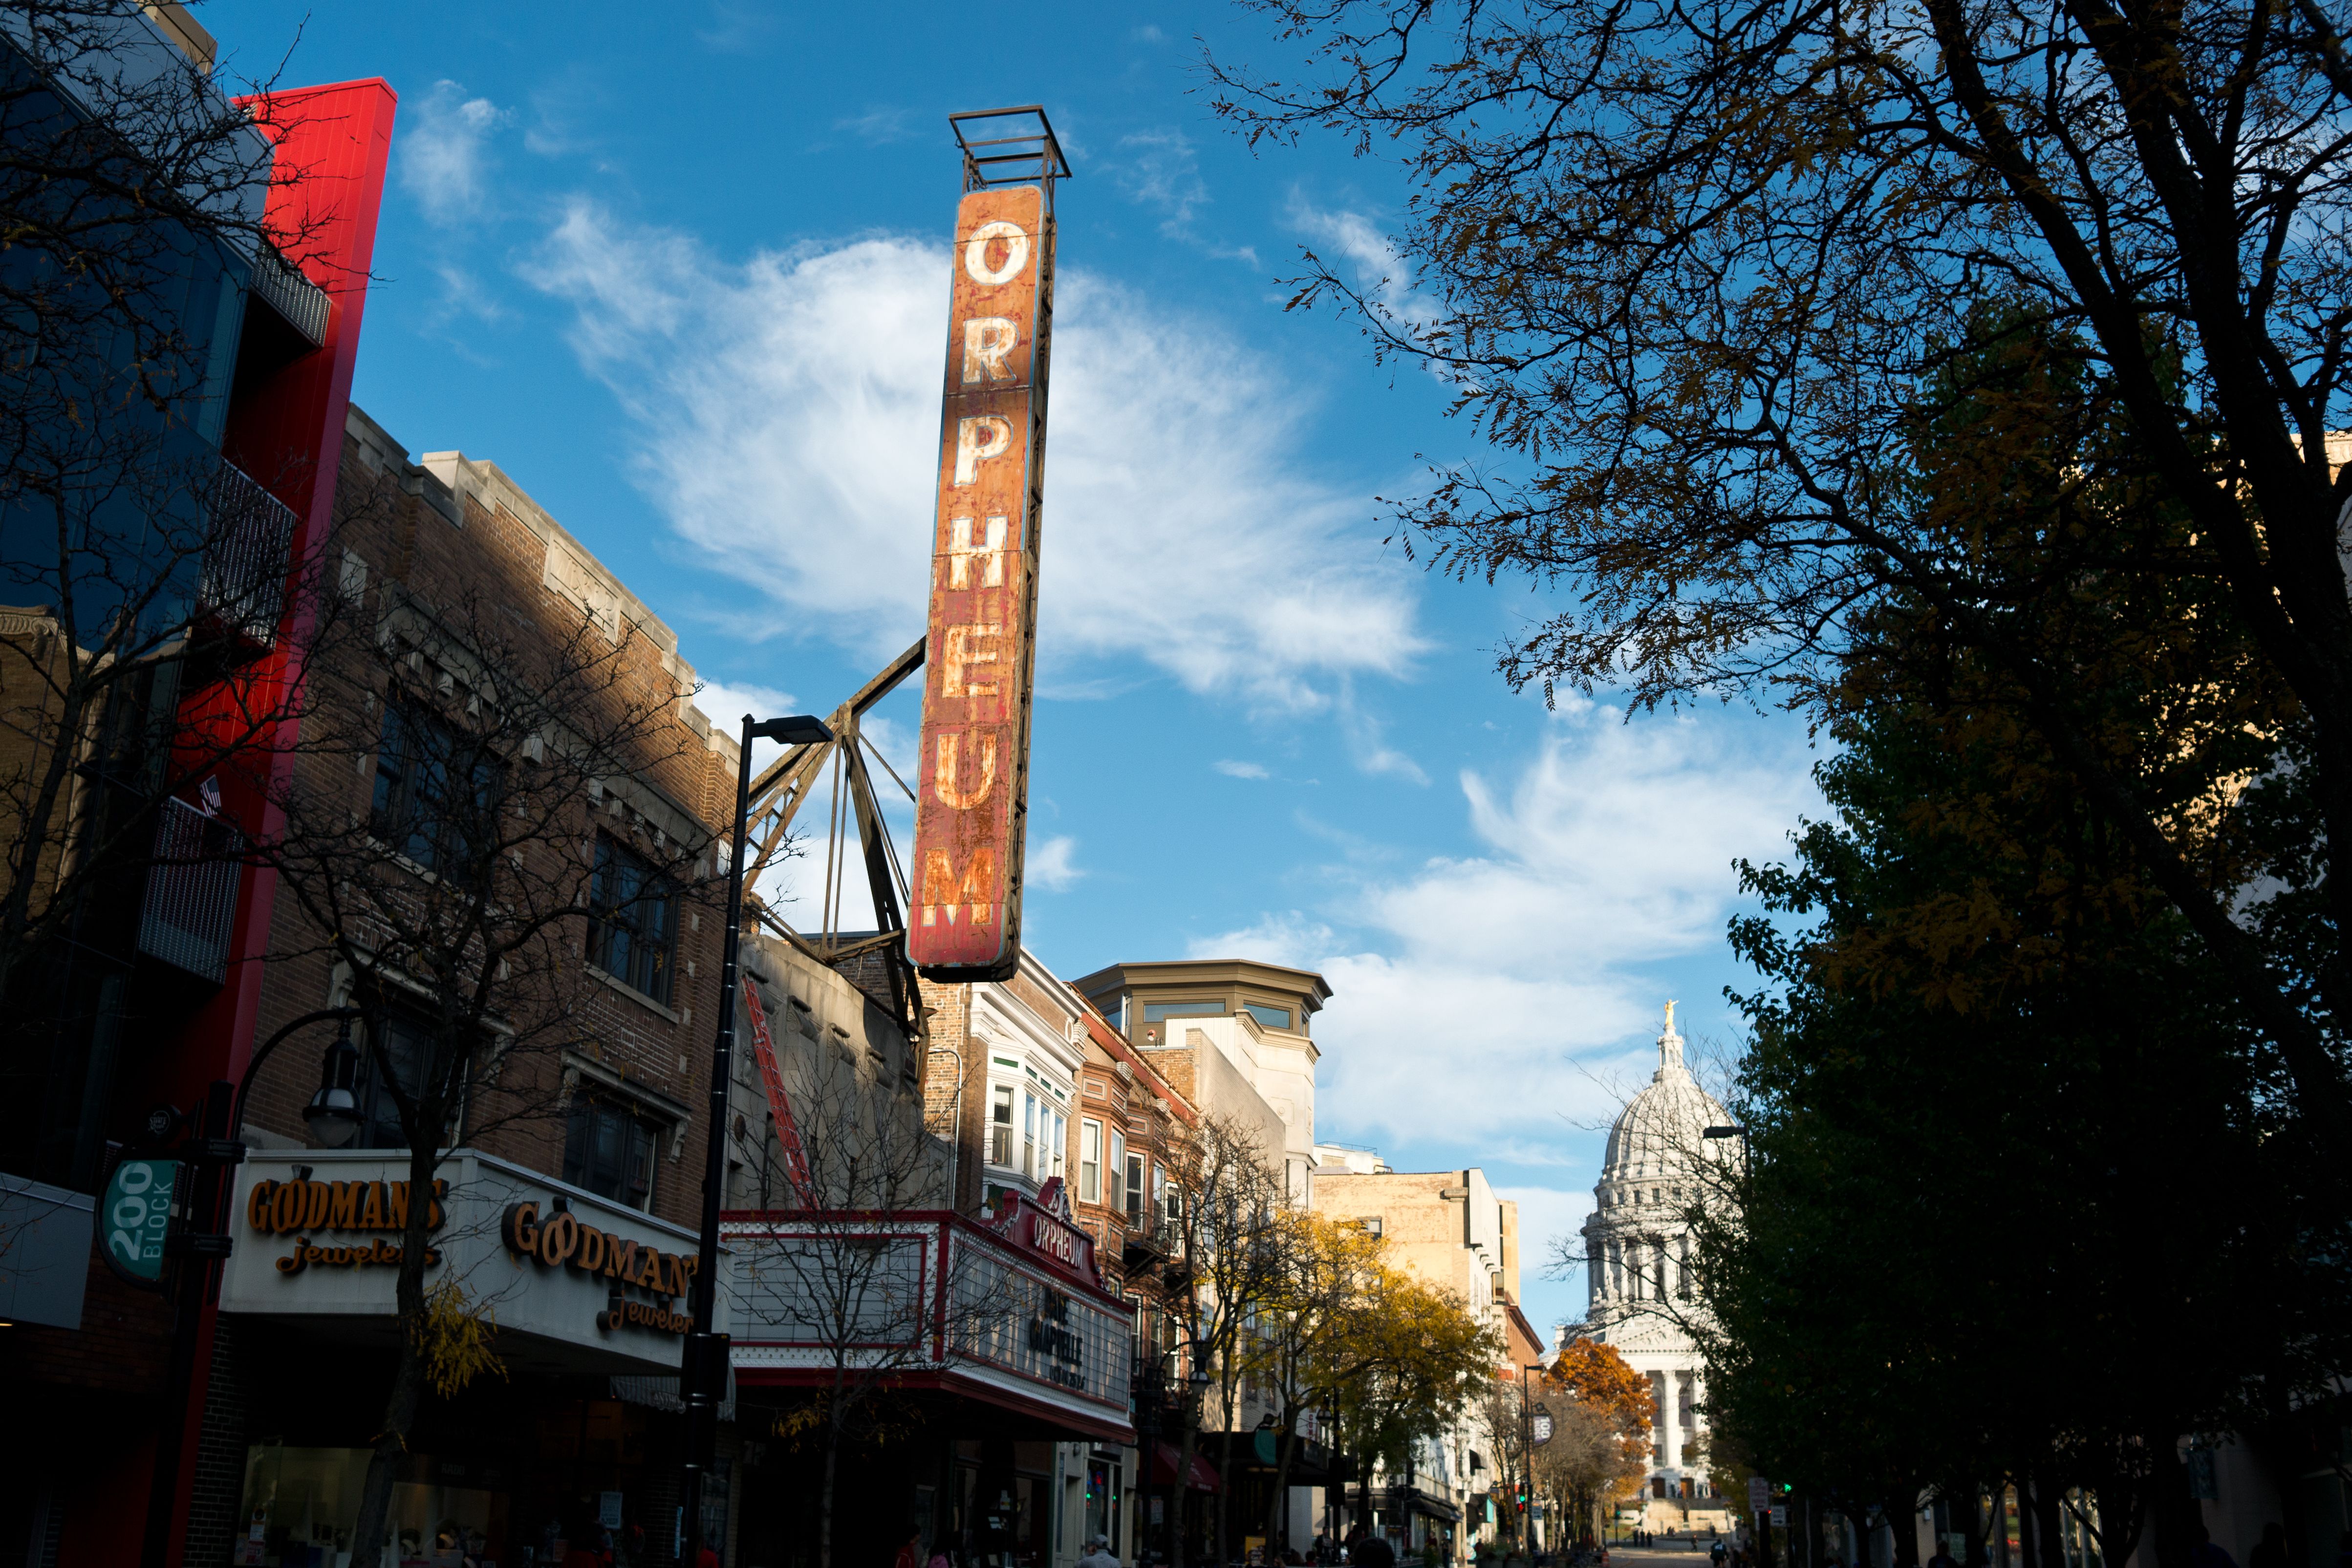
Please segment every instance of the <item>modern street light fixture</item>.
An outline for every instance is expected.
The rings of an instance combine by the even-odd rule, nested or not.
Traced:
[[[1748,1130],[1744,1125],[1733,1124],[1709,1125],[1702,1130],[1702,1138],[1709,1140],[1739,1139],[1743,1162],[1743,1175],[1752,1174],[1752,1154]]]
[[[322,1145],[338,1148],[347,1146],[359,1131],[362,1119],[355,1091],[362,1058],[352,1039],[352,1024],[366,1016],[363,1009],[347,1006],[316,1010],[289,1021],[253,1052],[238,1085],[230,1117],[230,1137],[241,1136],[247,1099],[261,1065],[280,1044],[304,1027],[331,1019],[339,1023],[337,1037],[322,1056],[320,1087],[302,1112],[306,1125]]]
[[[690,1307],[693,1327],[686,1341],[680,1367],[680,1394],[686,1415],[686,1451],[681,1487],[683,1563],[698,1563],[702,1540],[702,1496],[715,1453],[717,1407],[728,1374],[729,1337],[713,1332],[719,1234],[725,1167],[724,1139],[738,999],[740,929],[753,740],[765,738],[788,746],[821,744],[835,738],[828,726],[812,715],[757,721],[748,713],[742,718],[737,799],[728,856],[728,889],[716,1038],[708,1099],[705,1183],[697,1268],[691,1281]]]

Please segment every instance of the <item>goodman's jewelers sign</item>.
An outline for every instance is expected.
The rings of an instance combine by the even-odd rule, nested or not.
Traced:
[[[696,1268],[693,1233],[475,1150],[457,1150],[440,1160],[426,1207],[428,1283],[452,1278],[494,1312],[501,1340],[520,1335],[547,1358],[581,1371],[675,1372],[688,1323],[686,1299]],[[238,1170],[232,1255],[222,1277],[221,1308],[362,1333],[390,1327],[395,1274],[414,1200],[406,1155],[393,1151],[256,1151]],[[726,1328],[726,1292],[721,1291],[718,1328]]]

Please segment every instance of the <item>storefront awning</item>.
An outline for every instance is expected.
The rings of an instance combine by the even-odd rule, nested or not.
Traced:
[[[1181,1453],[1176,1445],[1163,1441],[1156,1443],[1151,1467],[1151,1485],[1168,1486],[1173,1483]],[[1185,1484],[1188,1490],[1212,1492],[1221,1490],[1222,1484],[1217,1469],[1200,1453],[1195,1451]]]
[[[1459,1522],[1462,1517],[1461,1510],[1452,1503],[1409,1487],[1391,1487],[1388,1492],[1388,1501],[1391,1508],[1417,1513],[1446,1522]]]
[[[1231,1432],[1202,1432],[1198,1438],[1199,1452],[1230,1455],[1232,1469],[1273,1476],[1279,1465],[1282,1437],[1267,1427]],[[1287,1483],[1296,1486],[1324,1486],[1342,1484],[1353,1478],[1353,1468],[1345,1456],[1336,1455],[1323,1443],[1301,1436],[1294,1439]]]

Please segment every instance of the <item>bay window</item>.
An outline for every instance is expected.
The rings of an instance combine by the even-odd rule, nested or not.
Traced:
[[[992,1086],[989,1154],[990,1163],[999,1166],[1010,1166],[1013,1163],[1012,1136],[1013,1133],[1014,1089],[1009,1085]]]

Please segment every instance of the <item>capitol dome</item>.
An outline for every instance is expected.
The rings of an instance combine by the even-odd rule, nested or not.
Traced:
[[[1730,1146],[1705,1140],[1706,1128],[1728,1122],[1727,1114],[1689,1072],[1668,1001],[1654,1077],[1625,1106],[1610,1130],[1593,1208],[1582,1225],[1590,1306],[1580,1331],[1617,1351],[1650,1384],[1655,1412],[1644,1517],[1655,1511],[1666,1528],[1688,1528],[1705,1510],[1730,1516],[1710,1480],[1706,1463],[1704,1362],[1689,1327],[1706,1313],[1695,1287],[1688,1206],[1699,1197],[1688,1178],[1700,1161],[1727,1158]]]
[[[1727,1113],[1698,1083],[1683,1061],[1683,1038],[1675,1030],[1672,1002],[1667,1003],[1664,1031],[1658,1038],[1660,1061],[1652,1082],[1631,1100],[1611,1127],[1597,1197],[1605,1208],[1621,1203],[1670,1201],[1632,1195],[1636,1183],[1678,1175],[1704,1149],[1703,1129],[1728,1122]]]

